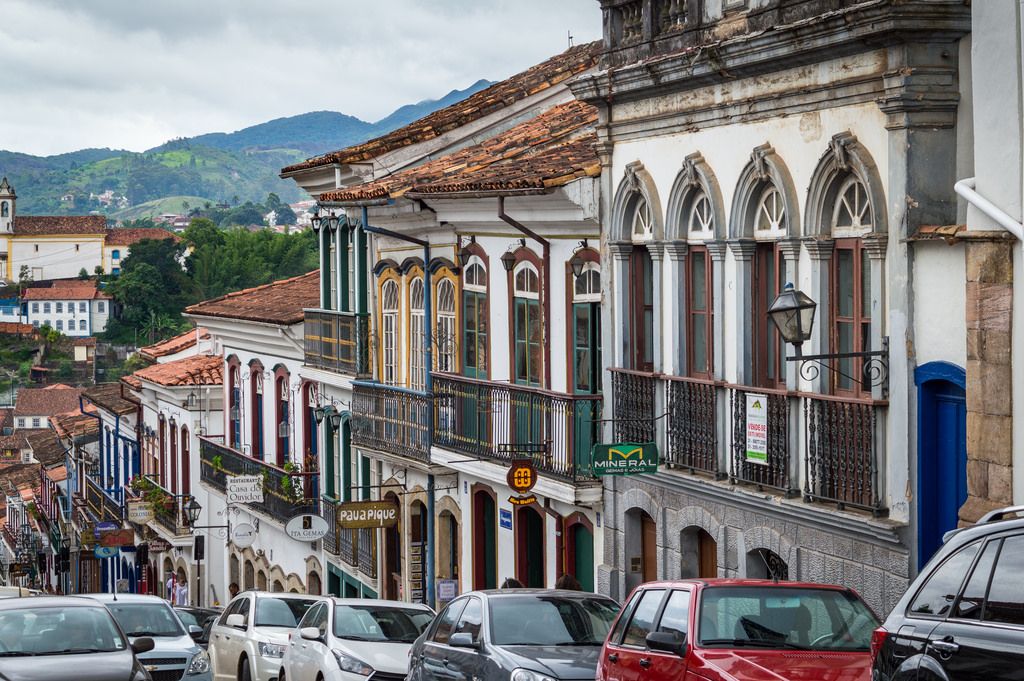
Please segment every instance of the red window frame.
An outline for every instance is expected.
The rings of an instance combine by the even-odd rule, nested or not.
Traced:
[[[714,372],[713,300],[712,281],[712,261],[705,246],[690,246],[687,254],[686,267],[687,284],[686,317],[687,361],[688,376],[695,378],[712,379]],[[704,310],[695,309],[694,282],[694,261],[698,258],[703,259],[704,265]],[[706,361],[705,371],[697,370],[695,358],[695,332],[699,327],[704,330]]]
[[[756,386],[765,388],[786,389],[785,357],[787,349],[783,338],[768,316],[768,308],[782,290],[786,282],[786,261],[778,241],[756,243],[752,266],[752,331],[751,338],[753,345],[751,354],[753,365],[753,381]]]
[[[871,321],[870,310],[865,308],[865,302],[870,306],[870,268],[868,255],[860,238],[848,238],[835,240],[832,257],[830,279],[830,351],[834,353],[847,352],[857,352],[870,350],[871,338]],[[871,389],[848,379],[834,371],[830,381],[832,394],[860,398],[870,397]],[[840,264],[844,254],[849,254],[852,267],[852,297],[848,314],[841,314],[840,294],[841,280]],[[863,371],[863,359],[853,358],[848,360],[837,360],[834,366],[849,375],[859,379]],[[851,325],[852,348],[841,347],[841,328],[845,325]]]
[[[631,346],[630,351],[633,370],[651,372],[654,368],[653,344],[651,357],[646,357],[646,348],[649,341],[653,341],[654,327],[654,276],[654,262],[647,247],[639,245],[633,247],[630,256],[629,276],[630,280],[630,308]],[[649,305],[645,300],[645,292],[648,284],[650,288],[651,301]],[[649,312],[651,320],[650,330],[645,322],[645,317]],[[649,282],[645,282],[648,272],[650,276]]]

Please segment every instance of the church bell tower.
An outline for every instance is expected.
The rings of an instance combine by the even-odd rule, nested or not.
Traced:
[[[15,211],[16,194],[5,176],[0,182],[0,234],[12,234]]]

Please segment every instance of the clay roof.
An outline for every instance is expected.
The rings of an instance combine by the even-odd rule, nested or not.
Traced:
[[[40,465],[36,463],[18,463],[5,466],[1,469],[3,486],[0,489],[0,501],[4,500],[4,495],[8,494],[11,486],[19,490],[27,486],[31,486],[35,484],[39,481],[39,475]]]
[[[122,396],[120,382],[110,382],[97,385],[84,391],[82,396],[90,402],[116,415],[130,414],[136,412],[136,403]]]
[[[223,358],[215,355],[196,355],[169,362],[150,366],[134,372],[133,376],[138,380],[142,380],[166,386],[221,385],[223,381]]]
[[[55,430],[47,428],[48,429],[33,429],[24,431],[36,459],[45,467],[51,466],[64,460],[65,449],[61,443]]]
[[[95,415],[96,408],[91,405],[86,405],[86,414],[78,410],[66,412],[53,417],[52,422],[53,428],[58,437],[73,439],[77,441],[83,438],[88,440],[99,436],[100,429],[99,420]]]
[[[363,162],[390,151],[435,138],[556,85],[595,66],[602,48],[601,41],[592,43],[576,46],[526,70],[476,93],[461,101],[434,112],[414,122],[380,137],[345,149],[315,157],[283,169],[282,174],[326,165]]]
[[[25,335],[38,333],[36,328],[30,324],[24,324],[13,322],[0,322],[0,334],[9,335]]]
[[[142,386],[141,382],[138,378],[133,375],[126,375],[121,378],[121,382],[129,387],[134,390],[140,390]]]
[[[62,465],[45,471],[47,476],[52,482],[57,483],[65,481],[68,478],[66,466]]]
[[[160,228],[111,228],[106,230],[106,236],[105,241],[107,246],[129,246],[145,239],[171,239],[175,241],[180,241],[180,237],[167,230]]]
[[[18,416],[50,416],[79,410],[79,397],[82,391],[78,388],[70,388],[66,387],[52,388],[23,388],[18,390],[14,414]]]
[[[98,290],[94,282],[79,282],[79,285],[70,285],[66,284],[57,286],[28,288],[24,290],[22,297],[27,301],[58,300],[75,300],[110,299],[109,295]]]
[[[105,216],[100,215],[68,216],[19,216],[14,217],[13,230],[15,235],[103,235],[107,232]]]
[[[319,271],[314,271],[307,274],[236,292],[192,305],[185,310],[185,314],[265,322],[287,325],[299,323],[304,319],[304,309],[318,307],[320,303],[320,286]]]
[[[75,338],[72,342],[72,346],[95,346],[97,341],[95,337],[87,336],[89,337],[83,337]]]
[[[197,339],[197,329],[193,328],[181,334],[140,349],[139,353],[145,360],[154,361],[161,357],[178,353],[196,345]],[[198,327],[198,335],[199,339],[209,339],[210,333],[204,328]]]
[[[6,450],[10,449],[19,450],[29,446],[28,441],[25,436],[25,431],[19,430],[10,435],[0,435],[0,450]]]
[[[542,188],[570,181],[584,175],[595,176],[601,173],[593,128],[597,120],[597,110],[590,105],[576,100],[550,108],[543,113],[481,143],[402,171],[388,177],[346,189],[326,192],[319,197],[321,201],[355,201],[398,197],[408,192],[464,191],[471,188],[503,189]]]

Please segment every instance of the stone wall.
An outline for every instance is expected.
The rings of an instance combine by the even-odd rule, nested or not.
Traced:
[[[961,525],[973,523],[986,512],[1012,503],[1012,459],[1013,455],[1011,351],[1013,280],[1012,244],[1007,242],[982,242],[966,244],[966,310],[967,356],[966,378],[967,420],[967,471],[968,499],[959,512]]]

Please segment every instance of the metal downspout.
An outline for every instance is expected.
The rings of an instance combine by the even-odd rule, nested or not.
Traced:
[[[429,241],[405,235],[389,230],[369,226],[368,218],[368,207],[362,206],[362,229],[368,233],[381,235],[422,246],[424,262],[424,390],[428,398],[427,425],[428,450],[432,446],[434,411],[432,397],[432,369],[433,363],[432,342],[432,293],[430,263],[431,255]],[[435,549],[434,545],[435,529],[435,481],[433,473],[428,473],[427,496],[427,530],[425,559],[426,565],[426,600],[428,605],[433,608],[435,604]]]
[[[1019,240],[1024,241],[1024,225],[1015,219],[993,203],[979,194],[975,189],[976,185],[976,178],[972,177],[958,181],[954,186],[955,192],[1001,226]]]
[[[550,390],[551,386],[550,327],[550,245],[549,241],[523,225],[505,213],[504,196],[498,195],[498,217],[518,231],[542,245],[543,279],[540,293],[543,318],[544,341],[544,388]]]

